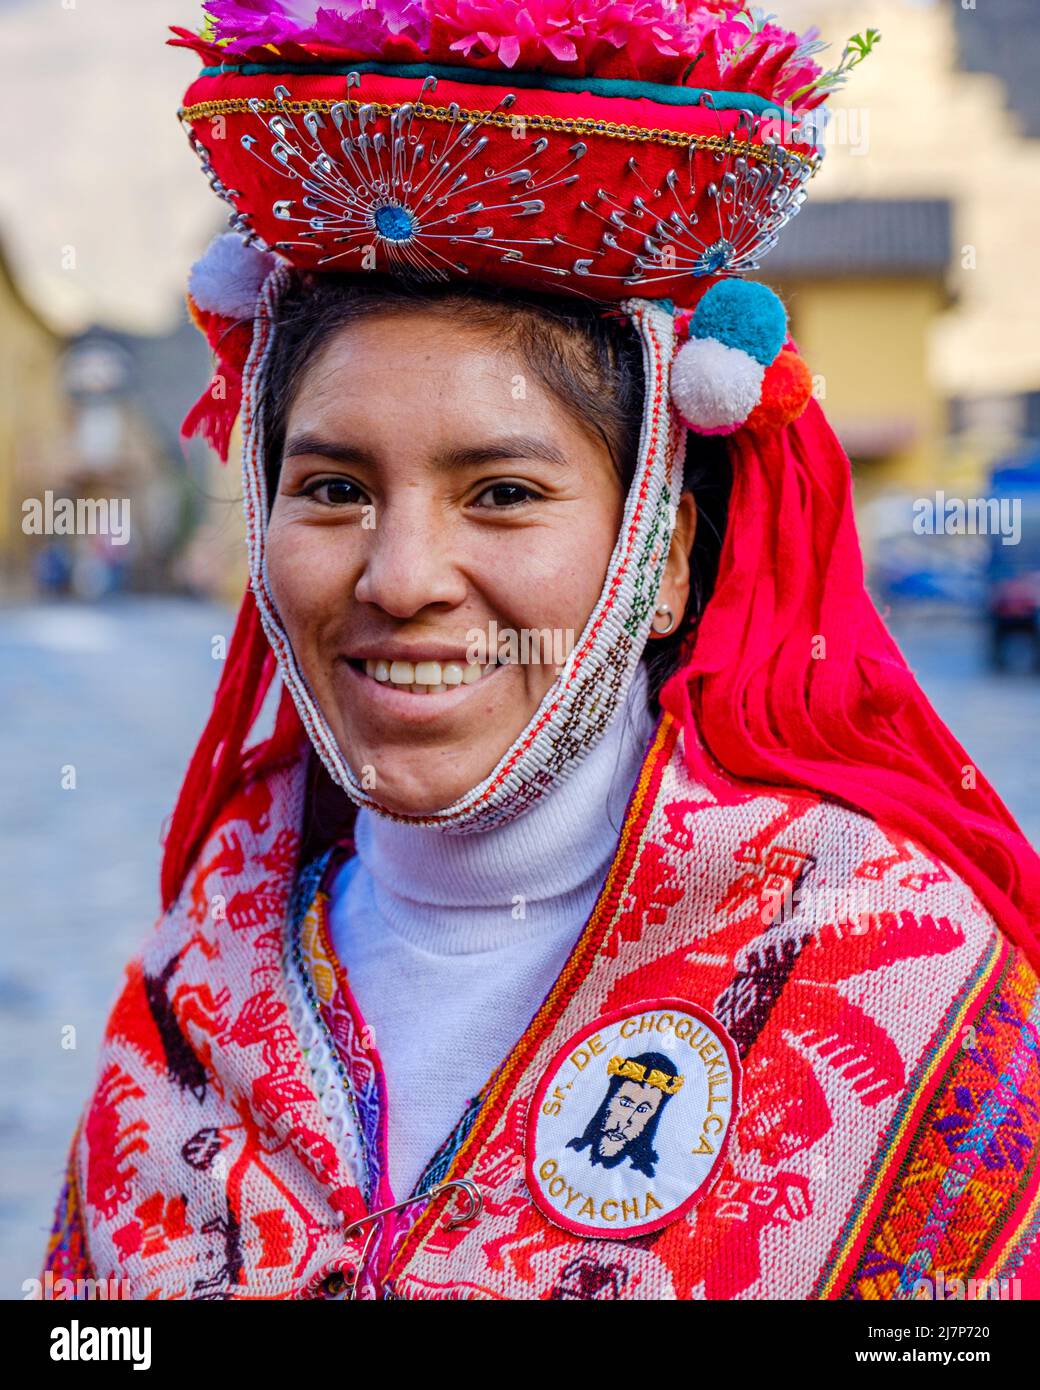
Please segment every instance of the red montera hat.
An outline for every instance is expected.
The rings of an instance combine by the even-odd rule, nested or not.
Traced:
[[[543,290],[609,303],[639,296],[690,311],[677,325],[692,341],[675,376],[675,404],[691,429],[727,434],[745,423],[775,429],[805,408],[810,374],[793,352],[780,356],[787,332],[783,306],[763,285],[709,292],[756,267],[800,205],[820,158],[814,110],[874,40],[851,44],[836,72],[820,73],[815,32],[798,38],[732,0],[639,0],[584,8],[570,0],[393,0],[377,9],[365,0],[342,0],[326,8],[311,0],[212,0],[204,35],[178,29],[172,43],[194,48],[206,66],[189,88],[179,114],[214,189],[231,207],[230,226],[255,253],[255,267],[222,246],[195,270],[190,311],[219,356],[219,389],[205,392],[185,422],[185,434],[201,429],[224,456],[239,402],[244,347],[223,293],[205,295],[205,284],[252,281],[255,293],[276,256],[301,270],[375,271]],[[248,318],[238,295],[230,308]]]
[[[207,7],[215,25],[207,39],[176,30],[207,64],[187,92],[180,114],[217,192],[233,206],[232,225],[302,268],[402,270],[617,300],[636,294],[691,307],[717,277],[754,269],[800,203],[819,158],[813,125],[804,120],[833,83],[811,60],[815,37],[798,38],[747,14],[739,4],[662,0],[597,5],[587,15],[575,3],[472,3],[338,4],[326,10],[304,0],[273,6],[218,0]]]

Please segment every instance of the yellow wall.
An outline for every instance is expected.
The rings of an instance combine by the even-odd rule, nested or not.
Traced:
[[[912,425],[912,438],[882,459],[864,460],[856,469],[857,495],[866,495],[883,485],[929,486],[940,482],[945,409],[929,369],[929,345],[934,326],[947,301],[941,284],[924,278],[825,279],[777,284],[791,315],[792,333],[817,382],[817,392],[829,421],[841,438],[848,428],[847,445],[854,451],[854,436],[863,426]]]
[[[972,397],[1040,390],[1040,275],[1033,273],[1031,259],[1040,240],[1040,140],[1024,138],[1002,82],[993,74],[965,72],[958,67],[952,12],[962,0],[788,0],[774,6],[787,26],[818,25],[832,48],[817,61],[833,67],[848,36],[870,25],[882,30],[881,43],[828,104],[834,115],[823,166],[810,186],[810,198],[947,198],[955,205],[950,282],[951,293],[929,341],[930,367],[939,390],[946,396]],[[983,27],[1000,7],[1000,0],[976,0],[976,22]],[[768,281],[768,257],[762,267]]]
[[[29,539],[21,532],[22,504],[27,497],[40,495],[47,486],[50,474],[66,445],[66,414],[60,379],[59,358],[62,341],[41,323],[14,292],[6,275],[0,274],[0,575],[9,580],[27,561]]]

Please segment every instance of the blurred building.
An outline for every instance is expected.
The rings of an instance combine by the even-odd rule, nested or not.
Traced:
[[[780,289],[789,308],[792,333],[815,378],[815,391],[854,464],[859,498],[896,483],[927,484],[941,471],[947,426],[945,401],[930,369],[928,345],[933,325],[950,305],[951,205],[946,199],[861,199],[809,202],[785,232],[764,269],[769,281]]]
[[[242,587],[244,548],[237,500],[239,485],[201,440],[185,445],[178,436],[182,418],[210,377],[210,351],[181,307],[175,327],[164,334],[134,334],[99,323],[65,337],[51,328],[29,302],[0,249],[0,579],[6,592],[36,589],[94,599],[118,589],[156,590],[173,587],[220,595],[235,594]],[[77,518],[70,534],[63,518]]]
[[[1025,374],[1014,372],[1006,383],[986,372],[983,390],[959,391],[951,400],[951,426],[956,437],[983,442],[995,438],[1040,440],[1040,367],[1036,355],[1040,306],[1037,278],[1026,262],[1040,235],[1040,84],[1037,80],[1037,6],[1034,0],[1001,0],[998,6],[984,9],[953,5],[951,12],[958,65],[965,73],[1000,82],[1001,113],[995,125],[1011,127],[1002,145],[999,134],[979,147],[980,164],[976,176],[976,197],[984,198],[988,166],[998,165],[997,185],[1010,191],[1005,195],[996,194],[995,209],[1018,244],[1006,244],[1007,257],[996,276],[1004,287],[1003,304],[1009,312],[1008,327],[1016,350],[1028,334],[1030,347]]]
[[[795,330],[812,368],[826,379],[827,406],[857,463],[857,484],[866,491],[901,478],[912,486],[972,487],[982,481],[991,459],[1013,449],[1040,426],[1040,278],[1030,272],[1027,255],[1040,241],[1040,86],[1035,79],[1036,0],[1011,0],[966,6],[958,0],[784,0],[784,22],[819,25],[831,47],[821,61],[834,65],[848,36],[872,26],[882,30],[882,42],[832,99],[824,165],[810,187],[810,201],[763,264],[763,276],[790,291]]]
[[[53,462],[61,456],[68,430],[67,407],[62,384],[61,359],[66,341],[24,297],[13,274],[3,246],[0,241],[0,582],[9,585],[27,571],[31,558],[31,538],[23,534],[21,501],[48,476]]]
[[[70,341],[65,360],[65,386],[72,406],[74,446],[70,452],[69,484],[75,491],[132,497],[134,514],[131,578],[134,587],[152,589],[175,587],[210,593],[222,593],[240,551],[238,527],[230,526],[231,555],[224,556],[219,537],[228,492],[218,461],[202,440],[181,441],[179,425],[210,376],[210,355],[207,346],[182,309],[176,327],[164,334],[135,334],[96,324]],[[230,496],[237,497],[237,478],[231,482]]]
[[[986,7],[982,22],[976,6],[960,4],[951,7],[960,63],[967,72],[997,75],[1002,80],[1010,109],[1018,121],[1021,132],[1032,138],[1040,138],[1040,87],[1036,80],[1037,15],[1035,0],[1001,0],[997,7]]]

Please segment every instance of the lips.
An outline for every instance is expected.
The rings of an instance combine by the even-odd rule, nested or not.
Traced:
[[[496,667],[494,663],[486,666],[466,661],[453,661],[423,660],[415,662],[400,659],[368,658],[363,663],[365,675],[382,684],[388,684],[399,690],[417,694],[433,694],[442,693],[462,685],[473,685]]]
[[[363,711],[365,718],[390,721],[399,728],[406,725],[414,729],[431,727],[443,718],[451,718],[460,707],[491,688],[512,667],[507,663],[495,663],[485,666],[467,661],[464,656],[446,660],[425,656],[423,660],[409,661],[402,657],[380,657],[369,652],[355,657],[339,656],[335,663],[348,679],[352,692],[346,699],[352,702],[355,717]]]

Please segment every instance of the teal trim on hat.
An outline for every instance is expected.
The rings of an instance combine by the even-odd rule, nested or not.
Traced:
[[[346,75],[352,72],[379,74],[395,77],[419,78],[430,76],[476,85],[492,85],[514,88],[536,88],[561,92],[585,93],[606,97],[645,98],[663,105],[696,106],[706,97],[705,105],[716,110],[747,110],[756,115],[774,112],[780,117],[783,111],[775,102],[755,94],[666,85],[629,80],[588,77],[572,78],[559,75],[526,72],[512,73],[441,64],[388,64],[372,60],[345,64],[318,62],[313,64],[261,63],[225,64],[201,68],[200,76],[285,74],[302,75]]]

